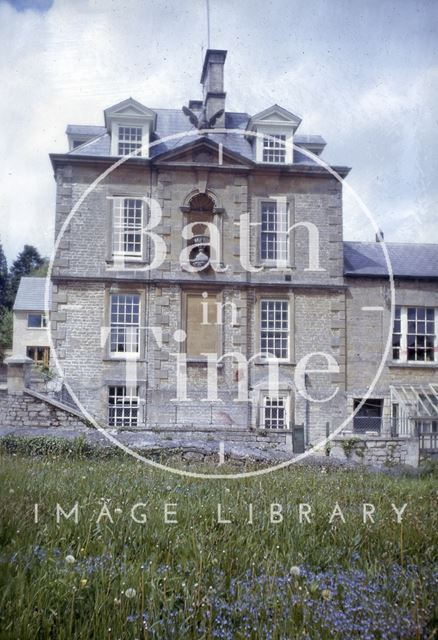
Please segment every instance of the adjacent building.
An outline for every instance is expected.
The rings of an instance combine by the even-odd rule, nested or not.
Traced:
[[[47,330],[47,319],[44,308],[46,279],[42,277],[22,277],[18,289],[13,308],[13,337],[12,356],[30,357],[37,366],[50,367],[50,353],[49,338]]]

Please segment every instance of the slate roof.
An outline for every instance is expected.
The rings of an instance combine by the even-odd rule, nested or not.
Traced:
[[[410,279],[438,279],[438,244],[386,243],[393,270],[394,277]],[[344,241],[344,273],[346,277],[387,277],[388,272],[381,244],[376,242],[362,242]],[[13,308],[17,311],[44,311],[45,277],[22,277],[20,283]]]
[[[106,132],[106,127],[102,126],[88,125],[73,125],[69,124],[67,127],[66,132],[69,135],[85,135],[96,136],[101,135]]]
[[[386,243],[394,277],[417,279],[438,279],[438,244],[404,243]],[[376,277],[389,275],[381,243],[375,242],[348,242],[344,243],[344,275],[349,276]]]
[[[95,134],[92,139],[70,151],[68,155],[111,156],[111,143],[110,136],[105,127],[80,125],[68,125],[67,134]],[[181,109],[153,109],[157,116],[155,135],[152,142],[188,131],[196,131],[184,114]],[[236,133],[224,134],[215,134],[213,129],[208,135],[209,139],[222,143],[225,148],[250,160],[254,160],[254,149],[249,139],[242,135]],[[189,135],[172,140],[168,140],[152,147],[150,151],[151,159],[164,153],[176,149],[196,140],[196,135]],[[249,114],[241,112],[225,112],[225,128],[245,131],[250,118]],[[314,144],[321,148],[326,144],[324,139],[318,135],[298,135],[294,135],[294,143],[298,146],[304,146],[309,145],[310,150]],[[294,164],[317,164],[305,155],[295,151],[294,156]]]
[[[44,311],[45,289],[46,277],[22,277],[20,281],[13,308],[16,311]],[[51,306],[51,298],[52,288],[50,285],[49,302],[49,306]]]

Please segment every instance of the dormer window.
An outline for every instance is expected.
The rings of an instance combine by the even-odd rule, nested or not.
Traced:
[[[143,133],[142,127],[126,126],[118,126],[118,155],[129,155],[142,147]]]
[[[147,107],[133,99],[130,98],[105,110],[105,126],[111,137],[111,155],[116,156],[125,156],[130,154],[137,155],[141,157],[149,158],[149,142],[156,128],[156,113]]]
[[[263,162],[276,163],[286,163],[286,134],[277,134],[273,133],[263,138]]]
[[[293,140],[295,132],[301,121],[299,117],[288,111],[278,105],[274,105],[268,109],[253,116],[249,121],[247,127],[248,132],[247,137],[254,150],[254,155],[256,162],[260,163],[279,164],[293,164]]]

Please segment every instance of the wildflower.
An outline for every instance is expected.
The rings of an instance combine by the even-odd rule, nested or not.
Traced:
[[[114,513],[119,514],[121,514],[123,512],[121,508],[118,507],[114,509]]]
[[[136,590],[133,588],[129,588],[125,590],[124,595],[128,598],[134,598],[136,595]]]
[[[321,594],[324,600],[331,600],[332,598],[332,593],[329,589],[326,589],[322,590]]]
[[[292,566],[290,569],[290,574],[295,576],[299,576],[301,575],[301,571],[300,567],[296,566]]]
[[[132,614],[127,616],[127,622],[133,622],[137,620],[139,616],[136,614]]]
[[[114,603],[115,605],[119,605],[121,604],[121,600],[117,598],[114,598]]]
[[[86,581],[88,580],[84,578],[80,580],[80,584],[83,588],[84,587],[86,586],[88,581]]]
[[[73,555],[67,555],[65,558],[65,562],[68,564],[73,564],[75,563],[75,559]]]

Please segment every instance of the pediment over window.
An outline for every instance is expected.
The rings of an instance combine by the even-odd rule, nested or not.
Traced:
[[[257,128],[258,125],[275,125],[288,126],[292,127],[294,131],[297,129],[301,122],[301,118],[291,112],[276,104],[258,113],[251,117],[248,123],[247,130],[251,131]]]
[[[151,130],[155,130],[156,114],[154,111],[132,98],[129,98],[121,102],[108,108],[104,111],[105,125],[109,130],[111,127],[111,121],[114,119],[133,122],[141,121],[142,122],[146,120],[151,123]]]
[[[156,164],[189,164],[206,166],[211,167],[218,167],[222,166],[235,167],[237,166],[246,167],[252,166],[252,162],[246,158],[207,138],[202,139],[191,142],[177,148],[160,154],[155,157]]]

